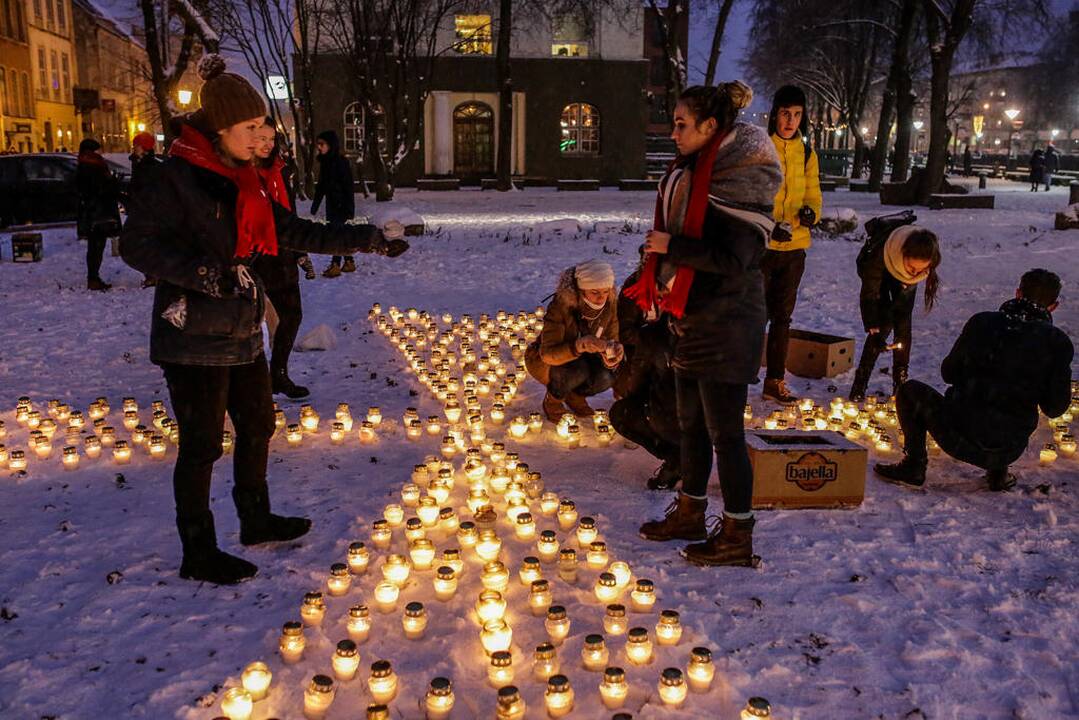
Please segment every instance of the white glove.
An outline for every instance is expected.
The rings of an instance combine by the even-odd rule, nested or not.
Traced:
[[[384,237],[388,240],[398,240],[403,239],[405,228],[398,220],[392,219],[385,223],[382,230]]]

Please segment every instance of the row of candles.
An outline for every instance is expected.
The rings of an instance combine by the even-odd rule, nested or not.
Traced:
[[[388,503],[372,525],[369,542],[352,542],[343,561],[332,565],[323,590],[305,594],[298,620],[284,624],[277,649],[285,665],[300,663],[309,650],[304,630],[323,627],[328,598],[349,596],[368,573],[375,553],[384,552],[369,604],[351,604],[345,623],[349,637],[336,643],[329,662],[333,672],[314,675],[304,691],[304,716],[313,720],[323,717],[333,702],[338,685],[350,683],[360,670],[359,645],[367,640],[375,622],[372,610],[383,616],[398,613],[404,638],[418,641],[428,632],[430,599],[453,606],[467,558],[479,563],[481,590],[473,607],[489,683],[497,690],[497,718],[524,718],[525,700],[515,683],[523,679],[514,666],[514,635],[507,612],[511,572],[503,560],[511,547],[526,547],[534,553],[522,558],[516,575],[527,590],[527,613],[543,620],[544,638],[532,655],[531,677],[545,684],[544,703],[548,715],[557,719],[573,712],[576,688],[565,673],[559,651],[570,632],[571,620],[566,607],[555,603],[555,585],[579,586],[581,567],[596,573],[590,590],[603,610],[602,626],[608,637],[625,636],[624,659],[630,667],[652,663],[656,646],[679,645],[684,634],[678,612],[663,609],[652,627],[631,621],[629,613],[654,613],[657,588],[646,578],[634,579],[628,562],[612,559],[593,518],[580,515],[574,502],[545,490],[540,473],[534,472],[500,441],[488,436],[483,416],[479,417],[479,383],[467,373],[477,369],[466,338],[474,329],[469,319],[441,318],[457,341],[465,375],[451,387],[449,377],[441,397],[445,418],[431,416],[419,436],[443,437],[439,456],[429,455],[401,488],[400,501]],[[695,646],[683,666],[663,669],[655,687],[661,704],[683,705],[689,692],[707,692],[715,675],[710,649]],[[603,634],[586,635],[579,662],[584,670],[602,674],[596,685],[605,708],[622,708],[631,685],[625,670],[612,664],[613,652]],[[249,717],[251,705],[268,691],[271,674],[264,662],[250,665],[241,676],[242,687],[228,690],[221,708],[231,720]],[[371,664],[366,686],[373,702],[368,708],[368,718],[388,717],[388,705],[399,695],[401,681],[389,661],[381,659]],[[427,718],[447,718],[455,703],[451,679],[439,677],[431,681],[421,703]],[[506,427],[506,438],[518,439],[543,429],[542,417],[535,415]],[[415,583],[431,572],[427,596],[398,608],[402,589]],[[517,392],[509,371],[491,410],[503,409]],[[429,319],[430,315],[392,309],[385,317],[376,306],[372,318],[389,317],[398,328],[404,319]],[[581,432],[575,418],[568,416],[555,427],[562,439]],[[754,697],[742,717],[768,717],[767,702]],[[517,328],[523,319],[499,313],[497,334]],[[418,413],[408,408],[404,427],[417,427]],[[458,407],[455,392],[466,387],[466,408]],[[395,536],[407,544],[407,552],[393,552]],[[556,566],[557,574],[544,578],[544,564]],[[489,364],[497,347],[491,342],[485,348]],[[448,349],[456,343],[441,343],[435,331],[434,345]],[[439,375],[429,387],[440,398]],[[495,413],[490,425],[500,426],[505,416]],[[500,532],[511,532],[515,543],[504,542]],[[493,333],[481,316],[480,332]],[[593,427],[609,424],[603,414]]]

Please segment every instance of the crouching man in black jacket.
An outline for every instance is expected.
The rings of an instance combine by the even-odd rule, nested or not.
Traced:
[[[1051,314],[1057,307],[1061,284],[1059,276],[1041,268],[1024,273],[1014,299],[1007,302],[997,312],[983,312],[972,317],[941,366],[942,379],[950,385],[944,396],[924,383],[912,381],[900,386],[897,397],[898,417],[905,435],[905,456],[900,463],[875,465],[876,472],[887,481],[920,487],[925,483],[927,462],[926,439],[927,430],[946,453],[957,459],[984,469],[990,489],[999,492],[1013,487],[1016,481],[1007,468],[1021,456],[1038,424],[1038,408],[1051,418],[1063,414],[1070,402],[1070,369],[1074,347],[1066,334],[1052,325]]]
[[[240,542],[245,545],[296,539],[310,530],[310,519],[271,514],[266,476],[269,442],[274,430],[271,380],[264,354],[261,324],[265,302],[265,286],[253,264],[257,256],[290,250],[323,253],[365,252],[396,256],[409,247],[400,237],[389,238],[372,225],[326,226],[300,219],[269,199],[251,162],[266,109],[261,93],[240,76],[225,72],[221,57],[212,54],[200,61],[199,72],[205,81],[200,92],[200,110],[185,119],[165,161],[147,186],[134,194],[121,241],[121,256],[131,266],[157,279],[150,334],[150,359],[163,368],[180,434],[179,449],[173,475],[177,524],[184,552],[180,577],[217,583],[236,583],[257,573],[255,565],[218,549],[210,500],[211,469],[222,453],[223,420],[227,411],[235,428],[234,499],[240,521]]]

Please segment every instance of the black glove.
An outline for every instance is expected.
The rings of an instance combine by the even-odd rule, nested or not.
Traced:
[[[771,234],[771,240],[775,242],[783,243],[792,241],[792,234],[790,225],[784,222],[776,223]]]
[[[382,232],[378,231],[377,238],[371,243],[371,251],[375,254],[393,258],[399,256],[409,249],[409,244],[402,239],[388,240]]]
[[[813,209],[808,206],[803,206],[798,213],[798,218],[801,225],[805,227],[810,227],[816,223],[816,215]]]

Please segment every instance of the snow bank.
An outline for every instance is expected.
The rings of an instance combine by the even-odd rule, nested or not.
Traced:
[[[373,211],[368,214],[368,222],[382,228],[391,220],[396,220],[406,227],[406,235],[423,235],[426,225],[423,217],[412,209],[406,206],[393,203],[376,203]]]
[[[859,219],[857,214],[853,209],[844,207],[836,208],[825,207],[823,210],[819,221],[815,228],[824,233],[833,236],[847,234],[857,231],[859,224]]]

